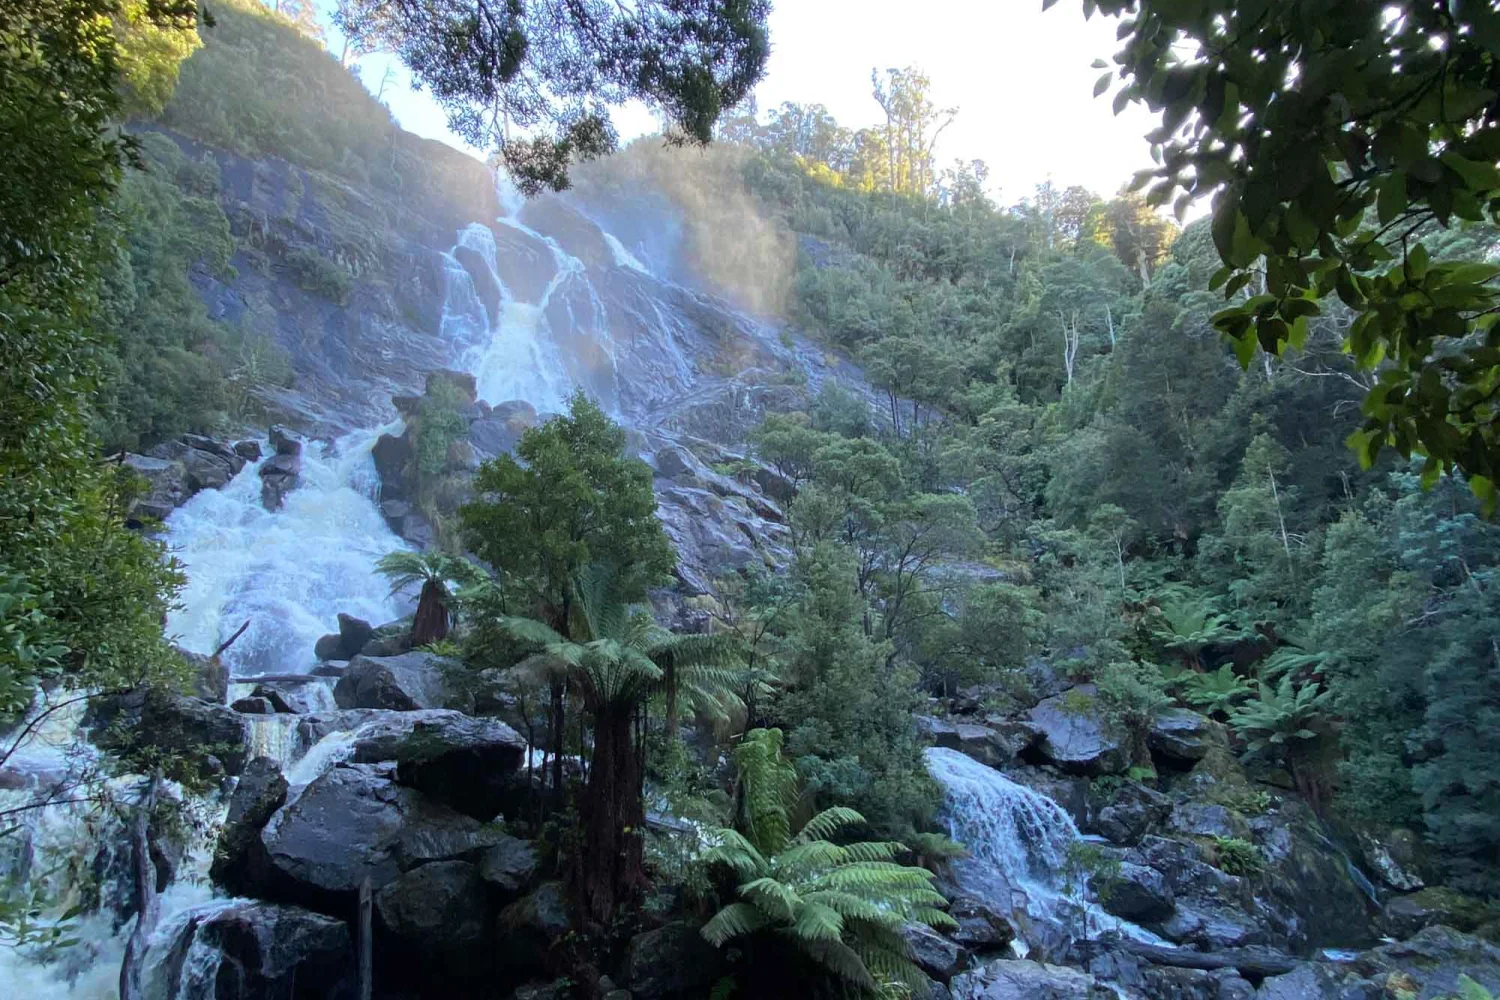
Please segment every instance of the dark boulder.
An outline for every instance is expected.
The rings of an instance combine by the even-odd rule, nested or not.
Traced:
[[[275,455],[296,457],[301,455],[303,446],[301,440],[297,438],[282,425],[273,425],[269,430],[268,435],[272,450]]]
[[[507,836],[484,852],[479,863],[479,874],[484,881],[507,895],[516,895],[530,887],[539,869],[539,862],[534,847],[530,842]]]
[[[175,1000],[347,1000],[356,994],[355,954],[347,923],[291,907],[258,902],[238,902],[188,919],[159,963],[146,971],[148,994]]]
[[[210,873],[214,883],[237,895],[248,894],[265,882],[269,872],[269,860],[260,841],[260,832],[271,817],[286,801],[288,784],[275,761],[267,757],[256,757],[247,764],[231,798],[227,814],[221,829]]]
[[[185,484],[186,470],[181,462],[144,455],[128,454],[122,457],[121,462],[146,480],[146,489],[133,500],[126,517],[133,526],[146,521],[162,521],[191,496]]]
[[[376,892],[373,901],[382,925],[407,961],[398,956],[382,956],[401,965],[421,963],[424,982],[470,982],[486,975],[493,953],[484,946],[490,913],[485,889],[474,864],[456,860],[427,863],[402,875]]]
[[[450,690],[441,668],[442,658],[423,652],[411,652],[402,655],[376,658],[364,655],[354,657],[334,688],[335,701],[340,708],[370,708],[408,711],[449,707]]]
[[[518,774],[526,749],[525,741],[507,725],[494,719],[473,718],[455,711],[429,710],[382,714],[360,725],[354,737],[354,759],[358,762],[396,761],[396,782],[419,790],[430,798],[481,820],[490,820],[519,793],[523,793],[524,777]]]
[[[1495,912],[1482,902],[1445,886],[1425,888],[1408,895],[1395,896],[1382,908],[1381,923],[1386,933],[1398,939],[1405,939],[1430,926],[1443,925],[1464,932],[1471,932],[1487,921],[1495,918]]]
[[[367,878],[376,890],[395,880],[402,872],[434,860],[475,860],[504,836],[498,830],[423,797],[419,792],[394,784],[387,765],[338,765],[312,782],[275,813],[258,835],[269,863],[263,883],[250,890],[260,897],[297,903],[322,912],[346,915],[360,886]]]
[[[1174,893],[1162,874],[1153,868],[1129,862],[1122,862],[1117,872],[1109,878],[1106,885],[1097,887],[1107,912],[1136,923],[1152,923],[1164,920],[1172,914],[1175,908]]]
[[[340,612],[337,616],[339,631],[321,636],[315,646],[315,654],[319,660],[350,660],[359,655],[375,637],[375,630],[368,622]]]
[[[1186,709],[1172,708],[1159,712],[1152,721],[1148,734],[1148,747],[1153,753],[1175,766],[1190,766],[1203,758],[1216,740],[1213,723],[1200,714]]]
[[[1366,869],[1372,872],[1389,888],[1403,892],[1410,892],[1424,888],[1422,846],[1419,837],[1410,829],[1395,829],[1381,836],[1363,832],[1358,839],[1362,857]]]
[[[959,944],[924,924],[910,923],[903,928],[902,935],[909,949],[912,961],[930,977],[937,982],[946,984],[964,967],[967,956],[964,950]]]
[[[679,921],[636,935],[627,946],[625,958],[625,984],[637,1000],[683,1000],[705,996],[718,977],[720,957],[691,924]]]
[[[269,715],[276,714],[276,709],[270,700],[259,696],[252,695],[237,700],[230,706],[234,711],[249,715]]]
[[[253,440],[244,440],[234,443],[233,448],[234,453],[247,462],[257,462],[262,458],[262,451],[260,442]]]
[[[1349,963],[1314,962],[1265,980],[1256,996],[1257,1000],[1382,1000],[1397,995],[1419,1000],[1438,1000],[1456,995],[1459,975],[1467,975],[1491,992],[1500,991],[1500,947],[1441,925],[1425,928],[1406,941],[1382,945],[1362,953]]]
[[[381,483],[381,500],[416,500],[417,485],[416,480],[415,445],[408,432],[398,437],[390,434],[381,434],[372,450],[372,455]]]
[[[1129,764],[1129,755],[1123,742],[1109,731],[1092,688],[1082,686],[1041,701],[1029,713],[1029,722],[1042,734],[1038,749],[1042,759],[1072,773],[1094,776],[1124,772]]]
[[[954,722],[929,716],[914,716],[918,731],[938,746],[956,750],[987,766],[998,767],[1009,763],[1038,739],[1038,732],[1025,722],[1002,722],[997,725]]]
[[[185,449],[181,459],[185,474],[184,483],[191,494],[207,489],[219,489],[228,484],[238,470],[243,464],[243,460],[231,454],[227,457],[190,447]]]
[[[1109,799],[1096,809],[1091,827],[1115,844],[1125,845],[1134,844],[1144,835],[1157,827],[1172,811],[1172,801],[1165,795],[1138,782],[1129,781],[1119,787]]]
[[[299,480],[301,463],[300,454],[289,454],[278,452],[260,465],[259,472],[262,482],[262,504],[267,510],[274,511],[280,508],[285,500],[285,496],[297,486]],[[300,450],[300,442],[296,442]]]

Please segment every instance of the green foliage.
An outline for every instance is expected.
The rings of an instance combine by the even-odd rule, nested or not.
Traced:
[[[650,469],[643,461],[624,457],[625,433],[581,393],[572,398],[569,413],[527,430],[516,447],[516,457],[505,455],[483,464],[474,481],[476,499],[460,510],[465,540],[479,557],[497,569],[517,600],[543,602],[548,618],[566,635],[570,614],[568,606],[572,577],[591,561],[617,567],[617,583],[626,600],[636,600],[671,571],[675,558],[656,516]]]
[[[458,389],[449,380],[431,380],[419,404],[415,447],[418,476],[425,487],[448,469],[450,450],[454,442],[463,437],[469,427],[462,410],[467,401]]]
[[[1234,708],[1229,715],[1230,726],[1246,743],[1247,752],[1253,754],[1266,753],[1286,759],[1292,758],[1298,751],[1298,744],[1318,739],[1319,733],[1311,727],[1317,725],[1331,696],[1331,692],[1313,683],[1295,686],[1290,677],[1285,677],[1275,688],[1262,681],[1257,696]]]
[[[1233,665],[1226,664],[1214,670],[1201,673],[1189,673],[1184,676],[1180,685],[1182,699],[1192,706],[1214,715],[1228,718],[1239,703],[1254,693],[1255,689],[1251,681],[1235,672]]]
[[[347,268],[335,260],[330,259],[325,252],[313,247],[297,246],[289,250],[284,256],[285,263],[299,287],[341,305],[347,304],[353,287],[354,277]]]
[[[720,114],[745,99],[761,76],[770,49],[765,24],[770,5],[759,0],[728,5],[695,0],[686,3],[644,2],[625,7],[576,5],[555,0],[484,8],[484,18],[469,10],[378,0],[343,0],[334,19],[361,49],[392,49],[449,114],[449,127],[476,147],[496,147],[508,171],[526,193],[567,188],[569,161],[591,159],[613,151],[616,137],[608,108],[639,100],[661,112],[675,143],[707,144]],[[512,136],[510,124],[526,130],[527,139]]]
[[[1126,736],[1132,751],[1132,763],[1149,768],[1150,760],[1146,737],[1155,716],[1171,704],[1159,669],[1152,664],[1133,661],[1116,661],[1107,665],[1096,674],[1095,681],[1097,693],[1096,701],[1107,724]]]
[[[1441,230],[1500,218],[1500,117],[1492,98],[1500,79],[1488,40],[1500,32],[1500,14],[1484,3],[1452,9],[1416,3],[1328,6],[1314,11],[1283,4],[1086,1],[1086,8],[1133,16],[1123,25],[1116,109],[1136,100],[1163,114],[1163,125],[1150,135],[1160,165],[1137,176],[1157,205],[1177,197],[1179,212],[1194,198],[1216,191],[1212,231],[1224,267],[1213,278],[1232,303],[1214,318],[1246,366],[1260,350],[1280,354],[1304,349],[1313,320],[1339,301],[1354,313],[1345,348],[1362,368],[1380,371],[1364,401],[1366,423],[1348,442],[1367,465],[1384,446],[1428,456],[1426,472],[1462,468],[1476,494],[1492,509],[1500,463],[1493,399],[1500,369],[1492,355],[1496,267],[1481,254],[1436,264],[1430,245]],[[1298,80],[1296,101],[1282,100],[1290,73]],[[1261,293],[1240,301],[1235,295],[1254,279]],[[1177,54],[1185,47],[1201,54],[1189,63]]]
[[[868,995],[876,995],[883,984],[900,983],[915,989],[925,982],[900,931],[910,921],[937,927],[957,926],[942,910],[947,901],[931,888],[932,872],[893,861],[905,846],[891,842],[858,842],[840,845],[829,839],[865,821],[852,809],[835,805],[812,816],[793,834],[790,810],[798,799],[796,770],[781,756],[782,734],[774,729],[748,732],[736,754],[744,802],[741,828],[716,830],[709,838],[718,843],[703,855],[703,864],[733,873],[738,900],[723,906],[702,928],[702,936],[717,948],[742,937],[769,936],[796,949],[822,969]]]
[[[1215,865],[1228,874],[1239,876],[1254,876],[1264,869],[1264,858],[1260,850],[1256,845],[1238,838],[1214,836]]]
[[[1458,992],[1449,1000],[1493,1000],[1493,995],[1490,991],[1466,974],[1460,974],[1458,981]]]
[[[1151,634],[1166,649],[1178,653],[1189,668],[1201,668],[1203,652],[1215,644],[1233,638],[1235,631],[1229,618],[1217,612],[1212,601],[1191,595],[1180,595],[1166,599],[1150,621]]]

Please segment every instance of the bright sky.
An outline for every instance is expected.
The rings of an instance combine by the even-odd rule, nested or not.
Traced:
[[[871,95],[871,68],[919,66],[931,76],[935,103],[959,108],[958,118],[943,134],[936,153],[941,168],[958,158],[986,160],[991,169],[991,194],[1002,204],[1013,204],[1049,177],[1061,187],[1079,183],[1107,197],[1117,191],[1135,171],[1152,165],[1144,135],[1157,123],[1137,105],[1114,117],[1108,94],[1095,100],[1091,91],[1101,72],[1090,64],[1115,52],[1114,23],[1097,16],[1086,22],[1078,0],[1064,0],[1044,14],[1039,0],[778,0],[770,21],[773,52],[757,97],[762,112],[785,101],[825,104],[843,126],[874,125],[880,112]],[[382,95],[405,129],[461,146],[446,129],[444,116],[425,94],[412,92],[398,63]],[[626,108],[616,116],[622,139],[657,130],[645,108]],[[367,87],[375,93],[392,59],[371,56],[360,67]]]

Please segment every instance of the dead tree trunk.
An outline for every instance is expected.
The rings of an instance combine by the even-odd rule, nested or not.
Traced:
[[[160,777],[159,773],[149,779],[133,818],[131,834],[132,866],[137,922],[128,940],[120,971],[119,986],[120,1000],[143,1000],[142,975],[148,942],[159,918],[159,899],[156,889],[156,877],[150,854],[150,819],[154,808]]]

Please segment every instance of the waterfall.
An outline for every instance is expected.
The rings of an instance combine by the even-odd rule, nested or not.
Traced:
[[[1070,853],[1083,839],[1069,814],[1055,801],[952,749],[933,747],[923,751],[927,769],[945,790],[942,814],[951,837],[964,845],[979,869],[973,881],[988,894],[1006,896],[986,900],[1004,912],[1014,909],[1014,889],[1024,895],[1022,924],[1035,924],[1038,936],[1071,938],[1074,927],[1091,936],[1101,931],[1113,931],[1143,942],[1162,943],[1159,938],[1142,928],[1109,915],[1087,896],[1085,887],[1068,885],[1082,874],[1069,873]]]
[[[201,491],[167,519],[169,544],[188,577],[178,608],[168,617],[168,629],[186,649],[210,653],[248,619],[251,626],[224,657],[235,675],[306,669],[314,663],[313,647],[318,637],[332,630],[340,611],[380,624],[399,617],[404,607],[390,596],[387,581],[374,570],[378,558],[405,545],[388,528],[373,499],[378,484],[369,451],[383,428],[352,433],[325,447],[316,442],[304,442],[299,486],[287,494],[283,509],[268,512],[261,503],[258,463],[250,463],[223,489]]]

